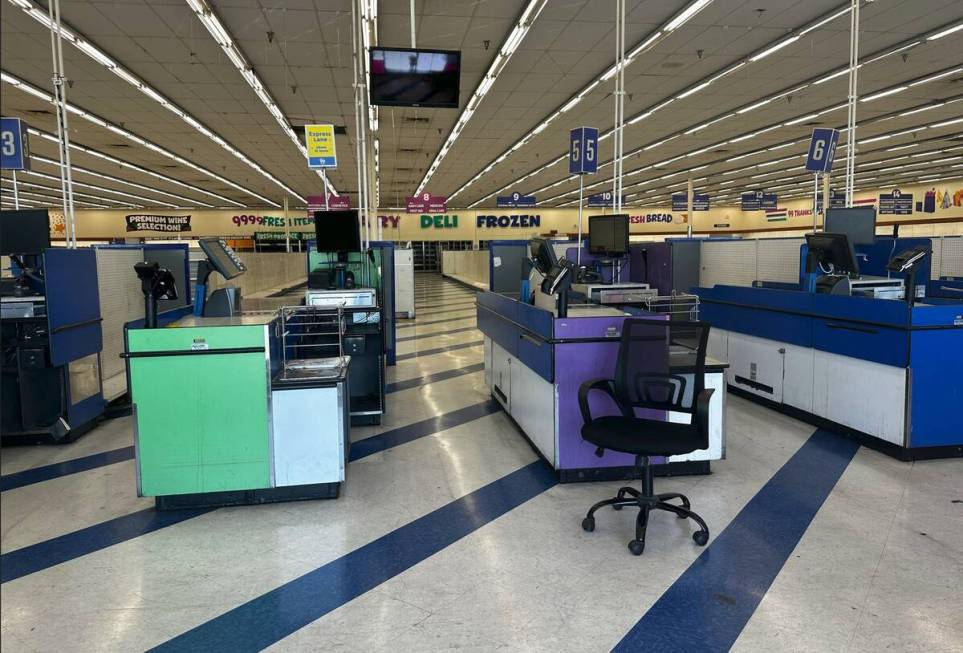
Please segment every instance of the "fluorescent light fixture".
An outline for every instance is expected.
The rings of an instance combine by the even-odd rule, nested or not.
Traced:
[[[963,67],[959,67],[924,78],[910,83],[909,86],[912,87],[954,75],[963,71]]]
[[[171,160],[186,166],[258,199],[274,207],[280,207],[277,203],[214,172],[140,137],[135,134],[110,123],[69,103],[66,107],[73,113],[124,138],[143,146]],[[0,79],[13,85],[19,89],[37,96],[49,102],[53,102],[52,96],[43,92],[24,81],[4,72],[0,75]]]
[[[713,0],[695,0],[663,27],[666,32],[670,32],[678,28],[694,16]]]
[[[875,137],[862,139],[860,142],[862,144],[866,144],[880,141],[885,140],[892,137],[889,135],[882,135]]]
[[[870,64],[885,58],[919,45],[922,41],[913,41],[913,42],[867,60],[862,63],[866,64]]]
[[[799,35],[795,35],[749,58],[749,62],[756,62],[774,53],[779,50],[792,44],[799,40]]]
[[[917,147],[920,145],[917,143],[912,143],[898,146],[894,146],[886,149],[885,151],[889,152],[892,151],[896,151],[911,148]]]
[[[121,66],[93,44],[78,37],[72,27],[62,22],[61,29],[62,36],[75,45],[79,50],[153,99],[179,117],[183,119],[186,113],[172,102],[143,81],[138,79],[127,70],[125,75],[121,75],[119,71],[124,70]],[[302,201],[307,201],[285,184],[265,170],[239,150],[218,137],[214,140],[224,149],[253,169],[268,180]],[[24,9],[26,13],[49,28],[49,22],[45,11],[41,10],[39,6],[31,1],[32,9]],[[270,204],[277,207],[277,203],[267,200]],[[131,79],[137,80],[136,84],[132,83]]]
[[[813,81],[813,85],[819,85],[829,81],[845,74],[849,72],[849,68],[843,68],[820,79],[814,82]]]
[[[675,99],[683,99],[705,88],[710,85],[711,81],[706,81],[699,84],[677,95]]]
[[[929,41],[936,40],[963,29],[963,23],[961,23],[941,31],[926,38]]]
[[[820,115],[817,113],[813,113],[782,123],[786,126],[790,126],[809,121],[818,117]]]
[[[737,110],[736,113],[740,115],[746,113],[763,106],[772,102],[774,98],[769,98],[757,102],[747,107]]]
[[[146,206],[164,206],[170,208],[178,208],[177,205],[166,202],[121,191],[74,180],[73,185],[91,189],[102,192],[115,194],[135,199],[144,202]],[[55,182],[60,183],[60,178],[55,176],[35,171],[28,171],[24,170],[19,173],[31,176],[50,180]]]
[[[900,113],[898,117],[903,117],[945,106],[946,102],[940,102],[935,104],[914,109]]]
[[[960,118],[941,122],[932,124],[927,126],[929,128],[939,128],[960,123],[963,122],[963,118]]]
[[[864,102],[872,101],[876,99],[896,94],[903,91],[908,89],[910,87],[903,85],[905,86],[900,86],[890,89],[872,94],[861,98],[861,101]]]
[[[642,148],[644,152],[655,148],[660,146],[665,143],[678,137],[678,135],[674,135],[664,139],[655,143],[649,145]]]
[[[799,36],[802,36],[817,29],[843,15],[849,12],[851,8],[847,7],[805,28],[799,32]]]

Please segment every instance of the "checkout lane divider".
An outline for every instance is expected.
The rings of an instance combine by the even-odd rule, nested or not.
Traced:
[[[476,340],[448,346],[422,350],[410,353],[396,355],[396,361],[403,361],[418,357],[444,353],[482,345],[484,344],[484,340]]]
[[[0,555],[0,583],[5,583],[161,529],[210,512],[216,508],[193,509],[170,511],[156,511],[153,507],[142,510],[8,552]],[[352,443],[348,461],[353,462],[394,447],[456,427],[497,412],[500,408],[496,402],[489,398],[460,409],[383,432]]]
[[[32,468],[0,476],[0,491],[8,491],[70,475],[134,459],[135,451],[133,445],[116,449],[42,466]],[[411,388],[453,378],[478,371],[476,364],[465,366],[392,383],[386,385],[386,394],[397,392]],[[420,356],[431,355],[440,352],[433,350],[400,355],[397,360],[406,360]]]
[[[731,648],[859,448],[859,443],[819,428],[750,500],[739,513],[675,582],[662,595],[614,648],[615,653],[655,650],[725,652]]]
[[[262,650],[409,569],[556,485],[556,474],[543,461],[537,460],[517,470],[437,509],[345,555],[257,597],[158,646],[153,651],[182,651],[215,650],[249,651]]]

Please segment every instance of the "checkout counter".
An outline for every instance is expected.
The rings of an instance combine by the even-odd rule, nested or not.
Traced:
[[[903,460],[959,456],[963,450],[963,302],[948,295],[936,296],[934,284],[930,282],[929,239],[872,237],[854,246],[829,243],[833,234],[812,234],[800,251],[800,285],[756,283],[757,287],[718,286],[693,290],[700,297],[702,318],[712,324],[708,354],[729,360],[726,381],[736,391],[793,415],[856,437],[864,444]]]
[[[240,293],[226,288],[227,299],[210,304],[201,284],[197,285],[196,312],[163,328],[128,329],[124,338],[135,424],[135,446],[138,495],[154,497],[158,509],[245,504],[304,499],[337,497],[345,477],[351,420],[353,361],[347,343],[369,328],[377,307],[303,305],[248,312],[239,312]],[[222,240],[206,239],[201,242],[211,268],[229,279],[243,272],[243,262]],[[147,327],[152,325],[150,305],[176,291],[156,264],[138,264],[148,309]]]
[[[493,396],[519,426],[538,453],[557,471],[562,482],[628,478],[634,471],[634,456],[606,450],[602,458],[596,455],[596,446],[581,439],[582,420],[578,406],[578,389],[585,380],[614,376],[622,323],[626,317],[650,316],[654,319],[669,319],[669,315],[594,303],[568,304],[570,280],[563,278],[574,273],[574,265],[556,260],[547,241],[532,240],[532,263],[536,270],[521,286],[528,297],[486,291],[477,295],[477,326],[484,335],[485,381]],[[678,456],[652,460],[656,475],[697,474],[710,472],[710,461],[725,457],[725,359],[707,361],[704,386],[715,390],[710,405],[710,448]],[[616,405],[597,392],[592,398],[592,415],[620,414]],[[689,419],[680,413],[678,419]]]

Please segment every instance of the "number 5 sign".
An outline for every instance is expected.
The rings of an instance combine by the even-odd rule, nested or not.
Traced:
[[[824,128],[813,129],[812,138],[809,149],[805,167],[807,171],[827,173],[831,172],[839,135],[839,130]]]
[[[19,118],[1,118],[0,123],[0,164],[0,168],[7,170],[30,170],[29,151],[27,137],[27,127]]]
[[[569,174],[593,174],[597,172],[598,164],[598,128],[581,127],[571,130],[570,135],[569,160]]]

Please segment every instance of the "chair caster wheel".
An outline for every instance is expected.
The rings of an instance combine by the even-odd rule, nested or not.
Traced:
[[[704,546],[708,543],[709,536],[708,532],[700,530],[692,534],[693,541],[700,546]]]
[[[582,527],[584,531],[589,532],[594,532],[595,528],[595,521],[594,517],[587,517],[582,520]]]
[[[621,510],[623,506],[619,505],[613,505],[612,508],[617,511]]]
[[[644,540],[633,540],[628,543],[628,548],[632,554],[636,556],[640,556],[643,552],[644,548]]]

